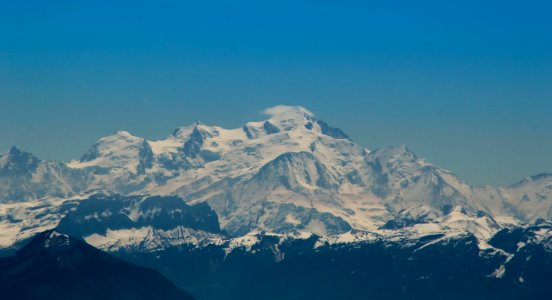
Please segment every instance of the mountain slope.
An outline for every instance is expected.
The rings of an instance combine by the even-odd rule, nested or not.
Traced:
[[[54,231],[46,231],[33,238],[28,245],[18,251],[14,257],[0,258],[0,294],[7,299],[176,299],[183,300],[193,298],[175,286],[168,280],[155,271],[132,265],[100,251],[80,241]]]

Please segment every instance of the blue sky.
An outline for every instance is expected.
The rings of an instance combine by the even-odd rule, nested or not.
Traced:
[[[238,127],[247,121],[263,119],[260,110],[277,104],[302,105],[327,122],[344,130],[357,142],[371,149],[404,143],[420,156],[454,172],[472,184],[506,185],[526,176],[552,171],[552,24],[550,1],[195,1],[118,1],[114,0],[20,1],[0,1],[0,152],[14,144],[46,159],[65,160],[78,157],[98,138],[120,129],[152,139],[165,137],[175,127],[189,124],[196,120],[225,127]]]

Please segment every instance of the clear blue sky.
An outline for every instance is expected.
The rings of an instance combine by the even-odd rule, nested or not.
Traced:
[[[261,119],[260,110],[276,104],[303,105],[327,122],[344,130],[357,142],[371,149],[391,145],[406,144],[420,156],[451,170],[470,183],[503,185],[540,172],[552,172],[552,5],[550,1],[285,1],[118,1],[114,0],[14,1],[0,0],[0,152],[14,144],[45,159],[65,160],[78,157],[98,138],[120,129],[152,139],[164,137],[174,128],[197,120],[226,127],[238,127],[247,121]]]

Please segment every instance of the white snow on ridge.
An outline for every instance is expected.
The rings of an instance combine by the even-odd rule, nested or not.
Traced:
[[[182,141],[178,140],[179,139],[168,137],[170,138],[164,139],[166,140],[152,141],[148,141],[149,144],[154,154],[157,155],[164,153],[174,153],[178,151],[178,148],[182,146]]]
[[[114,168],[124,168],[128,171],[135,172],[138,165],[138,157],[140,149],[146,139],[138,137],[132,135],[126,131],[118,131],[117,133],[100,139],[80,161],[72,161],[67,164],[70,168],[75,168],[77,169],[91,167]]]
[[[18,242],[31,237],[38,233],[54,228],[63,216],[65,212],[61,209],[61,205],[67,201],[63,199],[44,199],[40,201],[30,201],[15,203],[0,203],[0,249],[9,247]]]
[[[30,199],[40,198],[36,189],[45,185],[53,189],[46,192],[69,197],[79,192],[92,190],[126,194],[168,194],[180,196],[189,203],[207,202],[218,214],[221,225],[232,234],[242,235],[251,230],[285,233],[302,231],[331,236],[352,230],[383,233],[381,228],[394,222],[417,233],[429,231],[469,231],[482,240],[487,239],[499,229],[543,218],[549,221],[552,217],[552,177],[545,174],[529,178],[508,188],[472,187],[451,173],[419,158],[404,145],[371,151],[352,142],[340,131],[315,118],[313,113],[302,107],[276,106],[265,110],[268,120],[247,123],[241,128],[229,129],[197,123],[177,129],[164,140],[149,141],[124,131],[99,139],[81,159],[61,166],[44,162],[29,176],[34,185],[19,185]],[[21,204],[2,211],[0,222],[0,243],[7,244],[13,242],[14,236],[24,236],[19,231],[24,225],[6,221],[9,217],[16,216],[25,204]],[[7,182],[0,180],[0,195],[10,195],[16,181]],[[36,223],[54,224],[53,218],[45,217]],[[116,233],[101,238],[108,244]],[[139,238],[141,231],[125,233]],[[7,156],[2,155],[0,165],[6,164]],[[55,182],[52,187],[44,183]]]
[[[86,242],[100,249],[113,252],[123,249],[133,251],[145,251],[149,252],[161,250],[174,246],[189,244],[196,245],[206,242],[211,242],[221,240],[221,236],[214,234],[183,227],[178,227],[168,230],[155,229],[150,226],[140,228],[111,230],[109,229],[105,235],[97,234],[97,233],[84,237]]]

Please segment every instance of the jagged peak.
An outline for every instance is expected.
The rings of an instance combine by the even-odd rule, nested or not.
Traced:
[[[207,125],[198,121],[194,126],[194,127],[192,131],[192,135],[196,133],[198,133],[202,135],[203,136],[208,136],[210,137],[218,135],[218,131],[215,127]]]
[[[21,152],[23,152],[14,145],[13,146],[12,145],[8,151],[8,154]]]
[[[171,133],[170,138],[174,138],[182,140],[190,138],[190,137],[199,136],[199,135],[205,137],[205,136],[212,137],[218,135],[218,131],[217,127],[211,126],[205,124],[200,121],[197,121],[192,124],[187,126],[178,127]]]
[[[34,170],[41,160],[29,152],[24,151],[18,148],[14,145],[6,152],[0,155],[0,168],[8,167],[11,171],[17,171]]]
[[[15,145],[12,145],[9,149],[8,151],[3,153],[5,155],[11,156],[24,155],[34,156],[32,153],[25,151],[19,148]]]

